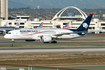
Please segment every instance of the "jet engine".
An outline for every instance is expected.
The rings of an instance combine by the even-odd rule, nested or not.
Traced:
[[[51,41],[52,39],[52,37],[47,35],[45,36],[41,36],[40,41],[44,43],[47,43]]]

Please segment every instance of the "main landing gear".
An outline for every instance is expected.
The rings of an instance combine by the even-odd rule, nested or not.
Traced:
[[[24,40],[27,42],[31,42],[36,40]]]
[[[51,43],[57,43],[57,41],[51,41]]]
[[[12,45],[11,43],[11,47],[13,47],[14,41],[14,39],[11,39]]]
[[[51,43],[57,43],[57,40],[56,42],[54,38],[52,42],[51,40]]]

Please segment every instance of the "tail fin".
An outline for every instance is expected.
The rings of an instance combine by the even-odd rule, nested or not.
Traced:
[[[70,23],[69,21],[63,29],[68,29],[70,24]]]
[[[61,28],[60,25],[55,26],[58,28]]]
[[[90,14],[84,21],[77,29],[76,31],[87,31],[89,27],[93,14]]]
[[[19,28],[21,19],[21,17],[16,24],[15,28]]]
[[[19,23],[17,21],[16,26],[19,26]]]
[[[4,25],[4,27],[7,27],[7,23],[8,23],[7,21]]]
[[[42,28],[43,26],[43,22],[37,27],[38,28]]]
[[[17,22],[15,28],[19,28],[20,22]]]

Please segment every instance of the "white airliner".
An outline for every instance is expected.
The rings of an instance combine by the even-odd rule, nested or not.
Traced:
[[[9,31],[8,34],[7,34],[3,37],[6,39],[11,39],[13,41],[16,39],[33,40],[39,40],[44,43],[48,42],[52,42],[50,41],[55,42],[55,40],[60,39],[68,39],[75,38],[79,37],[84,36],[88,33],[88,29],[93,15],[94,14],[90,14],[84,21],[77,29],[66,29],[52,28],[43,28],[29,29],[22,29]]]
[[[8,21],[7,23],[6,21],[6,25],[5,23],[3,27],[2,25],[0,28],[0,33],[4,33],[4,34],[8,32],[9,31],[19,28],[20,22],[20,21],[16,23],[16,26],[10,26],[12,27],[7,26]]]

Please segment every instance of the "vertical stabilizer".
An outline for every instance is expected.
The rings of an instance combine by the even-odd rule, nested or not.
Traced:
[[[43,26],[43,22],[37,27],[38,28],[42,28]]]
[[[68,22],[63,29],[69,29],[70,22]]]
[[[89,27],[93,14],[90,14],[83,22],[77,29],[77,31],[87,31]]]

